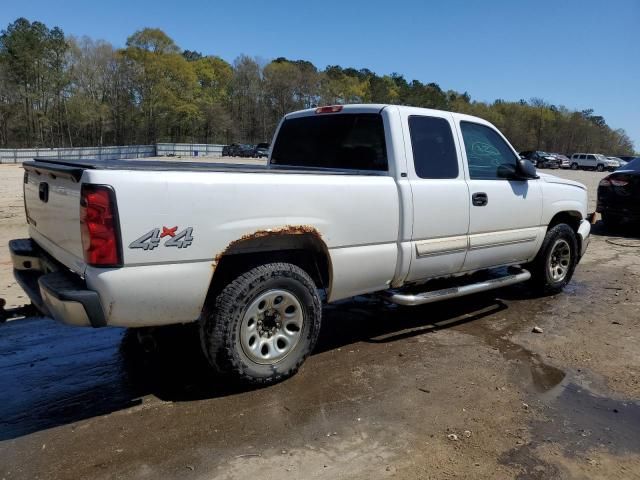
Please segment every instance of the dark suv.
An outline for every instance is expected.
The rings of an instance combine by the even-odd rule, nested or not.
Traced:
[[[534,163],[537,168],[560,168],[561,164],[561,160],[550,154],[546,152],[542,151],[524,151],[519,153],[521,157],[529,160]]]
[[[254,157],[259,158],[267,158],[269,153],[269,143],[260,143],[256,145],[254,152]]]
[[[239,144],[233,143],[234,144],[227,145],[223,147],[222,152],[222,156],[228,157],[232,157],[237,156],[238,148],[239,148]]]
[[[222,156],[231,157],[254,157],[254,145],[246,144],[240,144],[235,143],[223,147],[222,152]]]

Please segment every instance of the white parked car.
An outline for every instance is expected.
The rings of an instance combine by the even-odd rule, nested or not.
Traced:
[[[616,169],[629,163],[617,157],[613,157],[609,156],[610,157],[606,157],[611,161],[612,166],[616,168],[613,169]]]
[[[580,169],[603,171],[607,170],[612,171],[620,166],[618,162],[610,159],[602,154],[586,153],[574,153],[571,157],[571,169],[575,170]]]
[[[40,159],[24,163],[24,195],[30,238],[10,241],[15,276],[38,309],[58,320],[72,325],[142,327],[199,321],[203,351],[216,371],[253,383],[268,384],[293,375],[315,346],[322,319],[322,304],[369,293],[401,305],[419,305],[527,281],[545,292],[559,292],[569,281],[589,242],[586,188],[579,183],[540,173],[517,153],[495,126],[479,118],[450,112],[389,105],[329,106],[287,114],[278,127],[267,167],[174,162],[89,160],[74,162]]]

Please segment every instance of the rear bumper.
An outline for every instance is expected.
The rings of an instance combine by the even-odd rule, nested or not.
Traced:
[[[626,218],[630,220],[636,220],[640,219],[640,209],[635,205],[633,205],[634,200],[632,199],[622,206],[620,201],[616,202],[609,201],[601,196],[600,196],[598,200],[596,211],[599,213],[603,213]]]
[[[33,240],[29,239],[10,240],[9,247],[14,269],[14,275],[18,284],[22,287],[38,310],[45,315],[52,317],[56,320],[69,325],[101,327],[106,325],[106,321],[99,295],[94,291],[87,288],[85,282],[78,276],[72,273],[47,256]]]

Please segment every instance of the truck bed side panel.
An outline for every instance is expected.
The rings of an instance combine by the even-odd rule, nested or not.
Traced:
[[[123,280],[115,281],[117,275],[131,274],[137,281],[102,300],[110,324],[148,322],[157,324],[194,320],[204,304],[205,296],[215,268],[215,261],[233,242],[256,233],[291,227],[307,227],[316,230],[329,250],[333,282],[330,301],[389,287],[396,268],[399,214],[398,193],[393,178],[384,176],[289,174],[257,174],[226,172],[181,172],[98,170],[86,170],[82,181],[112,185],[118,202],[123,245],[124,268],[108,273],[99,269],[87,269],[86,278],[90,286],[104,282],[98,291],[110,291],[106,283],[124,285]],[[165,245],[174,237],[167,233],[153,248],[135,248],[148,233],[167,230],[177,235],[190,228],[192,242],[183,248]],[[146,305],[138,304],[132,292],[139,291],[135,285],[150,287],[144,295]],[[154,319],[149,318],[147,309],[153,309]],[[153,308],[154,300],[165,308]]]

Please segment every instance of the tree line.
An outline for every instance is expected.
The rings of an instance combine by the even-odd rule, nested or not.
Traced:
[[[309,61],[278,58],[266,63],[242,54],[231,64],[218,56],[182,49],[161,29],[145,28],[129,36],[124,48],[116,48],[106,41],[66,36],[59,27],[50,28],[40,22],[19,18],[0,33],[0,147],[50,147],[149,144],[159,142],[187,142],[220,143],[269,141],[281,117],[287,112],[326,104],[379,103],[401,104],[467,113],[481,117],[497,125],[519,150],[534,149],[566,153],[584,151],[623,155],[633,153],[633,143],[622,129],[613,129],[591,109],[579,111],[550,104],[539,98],[516,101],[497,100],[492,103],[474,101],[467,92],[445,91],[437,84],[405,79],[402,74],[379,75],[369,70],[328,66],[322,71]]]

